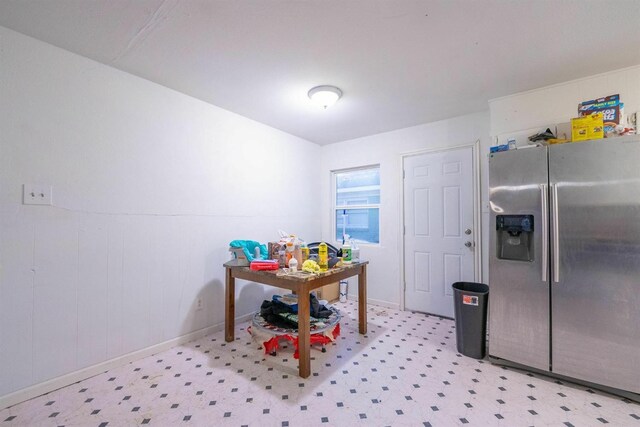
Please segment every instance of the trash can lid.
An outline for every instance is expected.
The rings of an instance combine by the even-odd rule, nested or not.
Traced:
[[[467,293],[480,294],[485,294],[489,292],[489,286],[485,284],[481,283],[471,282],[456,282],[452,284],[453,290]]]

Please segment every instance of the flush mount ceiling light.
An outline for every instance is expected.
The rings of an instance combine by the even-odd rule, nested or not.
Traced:
[[[313,103],[326,109],[328,107],[334,104],[342,95],[342,91],[338,88],[334,86],[327,85],[323,85],[312,88],[307,94]]]

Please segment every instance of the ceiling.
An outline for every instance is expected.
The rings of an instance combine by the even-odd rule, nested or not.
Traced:
[[[321,145],[383,132],[487,109],[489,99],[640,63],[640,1],[634,0],[422,0],[0,0],[0,25],[134,74]],[[306,94],[311,87],[324,84],[339,86],[345,95],[333,108],[322,110],[309,104]]]

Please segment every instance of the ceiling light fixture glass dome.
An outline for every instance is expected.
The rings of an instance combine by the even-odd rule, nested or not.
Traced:
[[[323,85],[312,88],[307,94],[313,103],[326,109],[328,107],[333,105],[342,95],[342,91],[338,87],[327,85]]]

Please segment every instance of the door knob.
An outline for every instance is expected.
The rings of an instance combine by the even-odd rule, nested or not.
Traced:
[[[465,241],[465,245],[468,249],[469,248],[472,246],[472,242],[468,241],[466,243]]]

